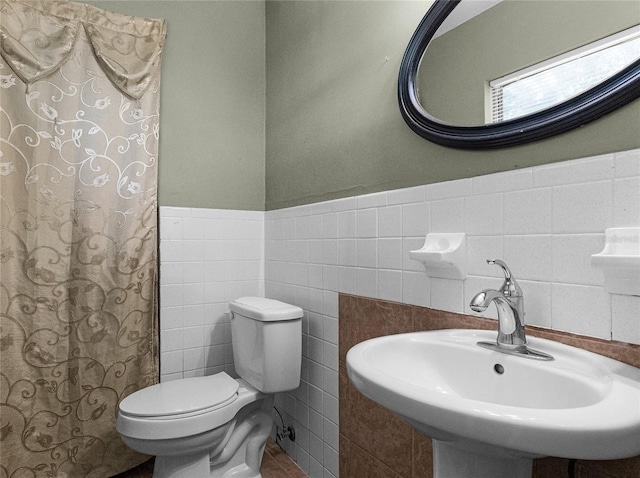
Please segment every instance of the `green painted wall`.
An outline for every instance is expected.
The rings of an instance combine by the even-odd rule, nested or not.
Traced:
[[[125,14],[166,19],[168,23],[168,35],[163,56],[161,100],[161,125],[159,183],[159,203],[163,206],[174,206],[253,210],[263,210],[265,202],[264,164],[265,160],[265,7],[264,1],[174,0],[94,0],[87,2],[99,7]]]
[[[406,126],[399,113],[396,97],[396,83],[399,64],[409,39],[431,2],[377,1],[268,1],[266,6],[267,62],[266,210],[366,193],[462,178],[640,147],[640,100],[577,130],[533,144],[492,151],[464,151],[438,146],[419,137]],[[566,27],[584,28],[568,19]],[[470,48],[481,54],[481,50],[471,43]]]
[[[168,206],[264,210],[465,177],[640,147],[640,101],[579,130],[530,145],[494,151],[463,151],[437,146],[415,135],[404,123],[397,107],[396,88],[398,68],[407,43],[431,1],[341,1],[287,0],[282,1],[208,0],[89,0],[94,5],[127,14],[168,19],[168,33],[163,62],[159,203]]]

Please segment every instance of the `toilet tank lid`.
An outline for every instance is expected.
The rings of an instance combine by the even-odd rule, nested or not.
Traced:
[[[301,318],[303,315],[303,310],[299,307],[295,306],[276,300],[257,297],[241,297],[228,304],[231,311],[238,314],[255,320],[264,321],[281,321]]]

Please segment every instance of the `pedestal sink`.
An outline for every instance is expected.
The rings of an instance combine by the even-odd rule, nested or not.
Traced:
[[[476,330],[440,330],[385,336],[369,340],[356,345],[347,353],[347,369],[350,380],[361,393],[395,413],[432,439],[434,444],[434,477],[439,478],[527,478],[531,476],[532,458],[546,456],[600,460],[630,457],[640,454],[640,369],[587,351],[547,340],[529,337],[530,346],[552,355],[553,361],[538,361],[492,351],[478,346],[477,342],[495,340],[496,332]]]

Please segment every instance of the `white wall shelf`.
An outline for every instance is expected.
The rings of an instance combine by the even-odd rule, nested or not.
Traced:
[[[640,296],[640,227],[606,228],[605,235],[605,246],[602,252],[591,256],[591,263],[593,267],[601,269],[604,275],[604,286],[606,291],[613,294],[630,295]]]
[[[418,250],[410,251],[410,255],[411,259],[424,263],[426,272],[429,277],[463,280],[466,278],[468,265],[465,233],[430,233],[426,235],[424,246]]]

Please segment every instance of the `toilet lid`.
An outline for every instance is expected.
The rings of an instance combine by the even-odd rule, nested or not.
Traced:
[[[299,307],[284,303],[280,301],[271,299],[256,297],[241,297],[229,303],[229,310],[252,319],[265,322],[280,321],[299,319],[304,315],[303,309]]]
[[[120,405],[120,411],[128,415],[145,416],[162,416],[186,414],[213,408],[222,404],[226,404],[234,399],[239,386],[238,382],[222,371],[216,375],[183,379],[162,383],[140,390],[125,398]]]

